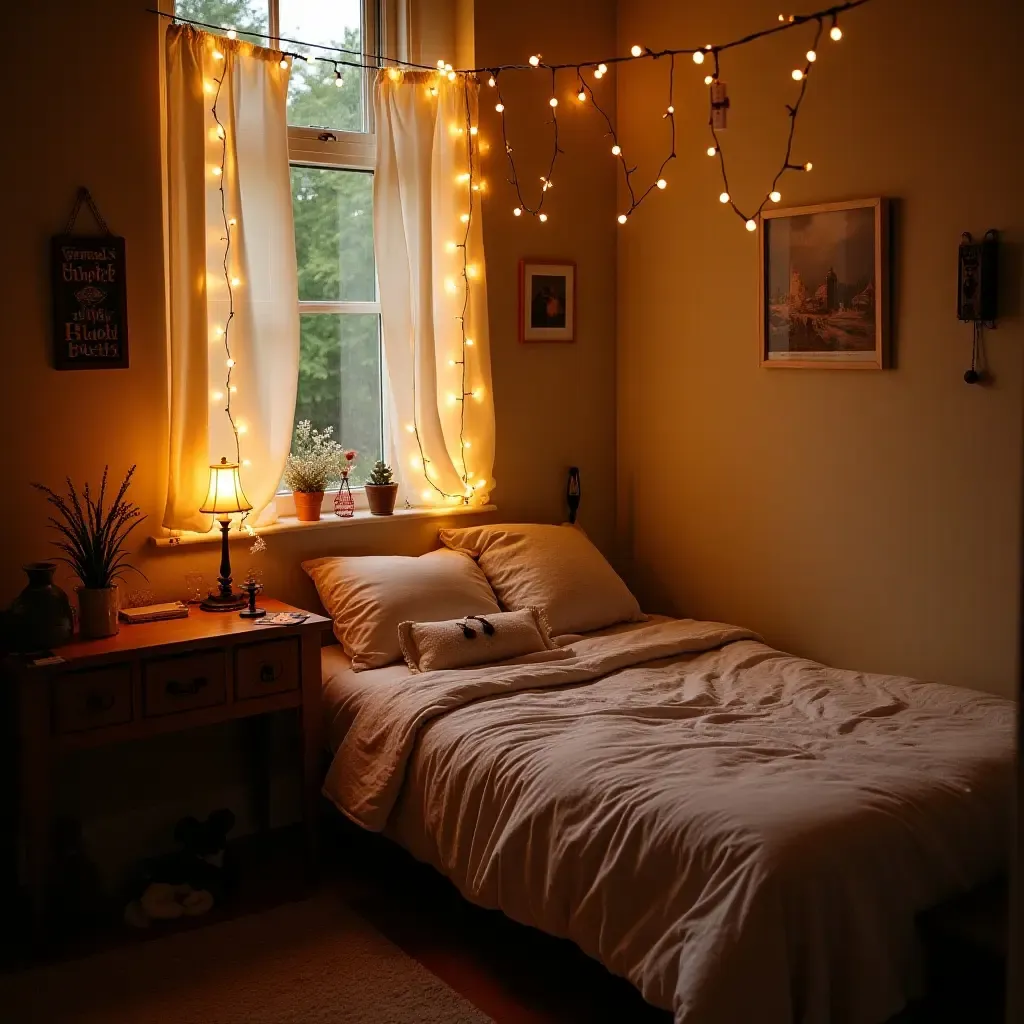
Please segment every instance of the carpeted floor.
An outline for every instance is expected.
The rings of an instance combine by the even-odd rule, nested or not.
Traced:
[[[0,978],[0,1019],[7,1024],[267,1024],[488,1024],[490,1019],[367,924],[335,896],[328,894],[214,925],[138,943],[88,957]]]

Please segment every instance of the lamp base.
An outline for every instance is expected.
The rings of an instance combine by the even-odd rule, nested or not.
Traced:
[[[226,594],[219,592],[211,592],[205,600],[201,603],[200,608],[205,611],[220,612],[237,611],[246,607],[248,603],[247,595],[243,593],[231,592]]]

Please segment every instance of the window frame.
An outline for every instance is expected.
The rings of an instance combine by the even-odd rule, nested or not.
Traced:
[[[360,76],[363,95],[363,132],[345,131],[320,127],[288,126],[289,166],[305,166],[321,169],[375,173],[376,163],[376,141],[374,132],[372,101],[373,73],[365,70]],[[375,0],[362,0],[362,47],[365,52],[376,53],[377,66],[381,65],[388,24],[386,3]],[[375,300],[369,301],[297,300],[298,314],[331,314],[336,315],[369,314],[378,316],[378,338],[380,338],[380,303],[375,282]],[[380,381],[382,458],[388,461],[390,446],[386,410],[387,397],[383,355],[381,350],[381,377]],[[293,493],[283,489],[275,495],[279,516],[295,516]],[[268,0],[271,36],[277,43],[280,30],[279,0]],[[356,509],[368,508],[364,487],[355,485],[352,489]],[[333,512],[334,491],[324,496],[322,511]]]

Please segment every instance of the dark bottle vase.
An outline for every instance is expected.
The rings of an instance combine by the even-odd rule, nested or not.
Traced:
[[[11,606],[8,617],[9,636],[15,648],[22,651],[32,651],[55,648],[72,640],[74,624],[72,609],[68,595],[52,581],[57,567],[54,562],[37,562],[22,566],[30,581]]]

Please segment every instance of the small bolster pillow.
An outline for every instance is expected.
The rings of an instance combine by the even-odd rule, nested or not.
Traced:
[[[530,607],[523,610],[435,622],[402,622],[399,626],[399,640],[402,652],[411,671],[415,673],[446,669],[455,669],[488,664],[540,653],[557,650],[543,615],[538,609]]]

